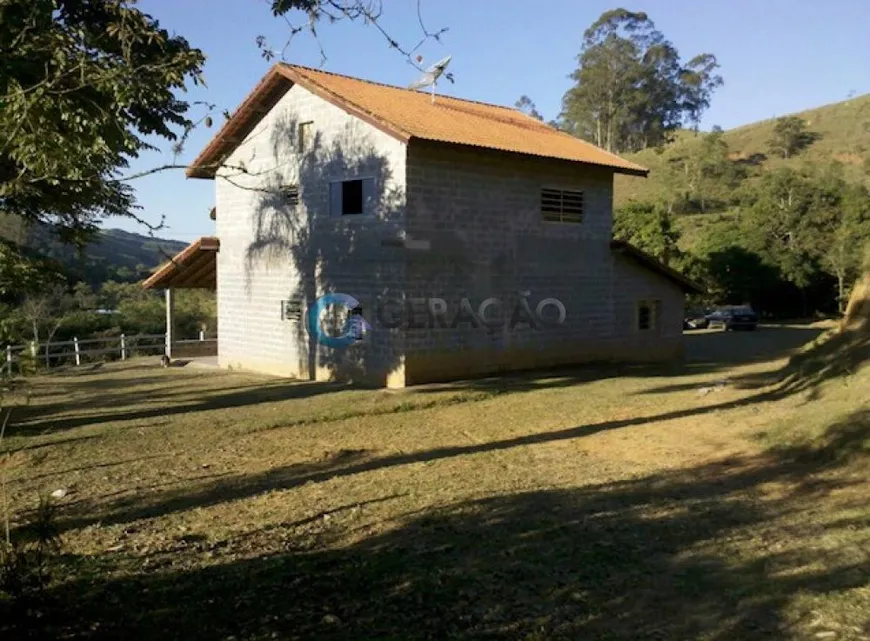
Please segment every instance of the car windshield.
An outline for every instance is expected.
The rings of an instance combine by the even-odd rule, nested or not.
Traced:
[[[716,309],[714,313],[719,314],[736,314],[734,313],[750,314],[754,313],[751,307],[747,306],[725,306]]]

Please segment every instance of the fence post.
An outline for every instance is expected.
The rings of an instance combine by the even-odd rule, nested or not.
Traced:
[[[200,330],[199,333],[199,341],[204,341],[205,339],[205,334],[204,330]]]
[[[75,362],[76,366],[80,366],[81,362],[80,355],[80,350],[78,341],[77,337],[73,337],[73,341],[75,354]]]
[[[12,375],[12,346],[7,344],[6,349],[6,357],[5,359],[6,367],[10,376]]]
[[[127,353],[126,350],[126,343],[125,334],[122,333],[120,336],[121,359],[122,360],[126,360]]]

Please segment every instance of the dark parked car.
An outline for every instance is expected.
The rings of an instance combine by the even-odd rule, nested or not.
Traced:
[[[725,330],[736,330],[740,329],[753,330],[757,328],[758,320],[758,316],[754,310],[748,306],[729,306],[716,309],[715,311],[707,316],[708,327],[721,327]]]
[[[707,318],[710,310],[696,309],[687,309],[684,315],[683,329],[687,330],[696,329],[703,329],[708,327],[709,322]]]

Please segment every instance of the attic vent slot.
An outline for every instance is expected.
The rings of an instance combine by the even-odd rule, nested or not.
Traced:
[[[575,223],[581,223],[583,218],[584,200],[584,191],[543,188],[541,192],[541,209],[543,220],[550,222]]]
[[[281,316],[282,320],[301,321],[303,314],[302,303],[299,298],[293,298],[281,301]]]
[[[302,154],[306,152],[310,149],[312,135],[313,121],[304,122],[300,123],[299,122],[297,134],[297,149],[298,153]]]
[[[284,200],[285,204],[292,206],[298,205],[299,201],[299,189],[297,185],[284,185],[281,189],[281,193]]]

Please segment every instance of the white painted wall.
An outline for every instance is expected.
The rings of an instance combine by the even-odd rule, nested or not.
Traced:
[[[300,295],[303,309],[326,290],[341,291],[349,287],[357,289],[346,293],[365,295],[367,265],[377,258],[371,250],[380,249],[380,239],[403,227],[406,145],[295,84],[236,149],[216,176],[217,233],[221,243],[217,264],[217,288],[219,335],[219,363],[223,366],[308,378],[319,364],[308,353],[309,342],[303,323],[281,319],[281,300]],[[329,181],[376,176],[377,206],[373,216],[337,218],[329,217]],[[311,121],[312,144],[304,154],[298,153],[296,137],[298,123]],[[294,208],[280,196],[282,185],[299,185],[300,201]],[[394,349],[376,344],[367,347],[373,354]],[[343,358],[360,358],[352,349]]]

